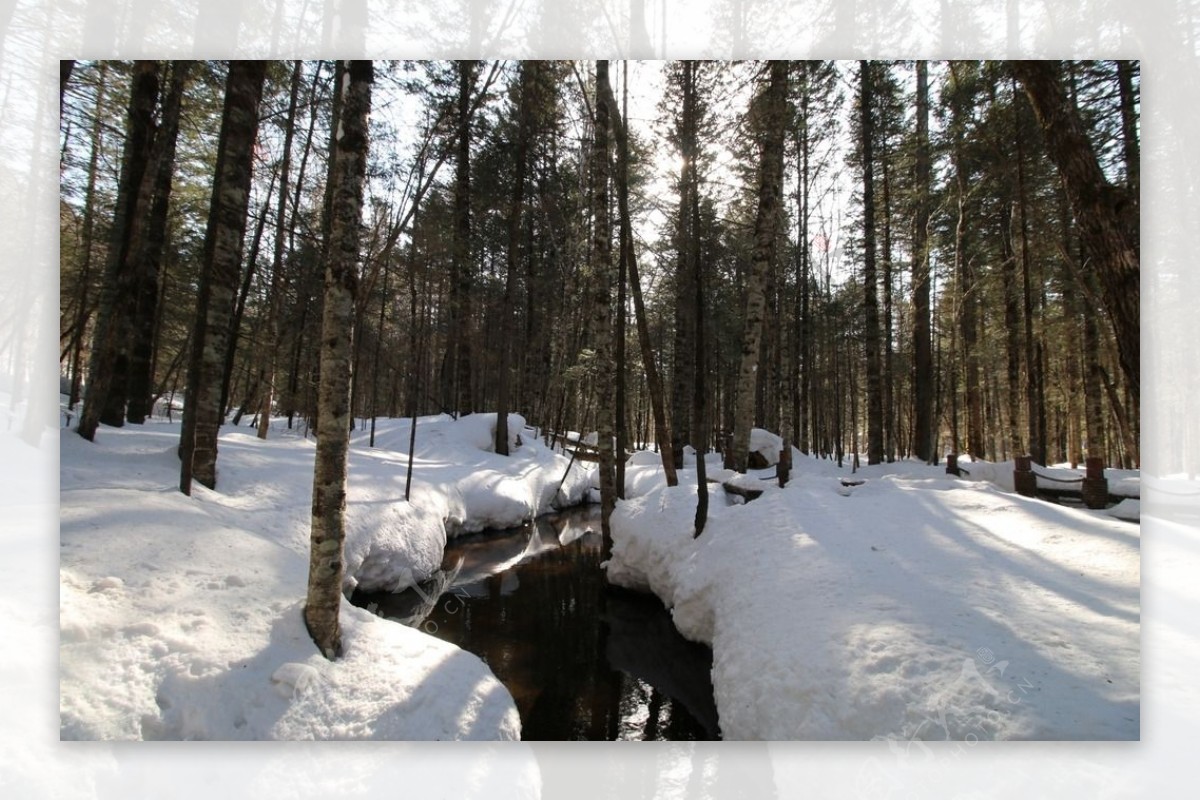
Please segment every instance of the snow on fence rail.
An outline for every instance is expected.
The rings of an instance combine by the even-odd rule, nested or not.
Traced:
[[[1102,459],[1093,456],[1087,459],[1084,473],[1065,468],[1036,468],[1029,455],[1015,457],[1012,470],[1013,488],[1017,493],[1027,497],[1036,497],[1057,502],[1066,499],[1077,499],[1090,509],[1103,509],[1128,499],[1138,499],[1140,495],[1140,481],[1137,471],[1106,470]],[[972,469],[959,464],[959,454],[947,454],[946,474],[959,475],[998,482],[997,466],[983,462],[972,462],[971,464],[987,465],[992,469],[980,471],[979,475],[972,476]]]

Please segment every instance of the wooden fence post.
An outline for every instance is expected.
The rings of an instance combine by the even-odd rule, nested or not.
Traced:
[[[1032,460],[1030,455],[1015,456],[1014,475],[1014,483],[1016,492],[1025,497],[1035,497],[1037,488],[1037,479],[1032,470]]]

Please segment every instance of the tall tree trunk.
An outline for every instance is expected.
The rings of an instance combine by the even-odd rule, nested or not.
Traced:
[[[293,66],[290,89],[288,110],[285,122],[285,135],[279,177],[279,192],[276,211],[276,228],[273,246],[271,283],[265,334],[263,338],[264,360],[261,383],[262,387],[257,437],[266,440],[269,431],[275,388],[279,321],[283,299],[283,271],[285,244],[294,224],[285,225],[288,199],[292,148],[295,129],[295,118],[303,61],[297,60]],[[290,262],[291,248],[287,246],[286,250]]]
[[[80,272],[76,314],[71,337],[71,381],[69,399],[69,408],[73,409],[80,400],[82,387],[83,354],[86,330],[91,314],[90,288],[95,232],[96,181],[100,154],[103,140],[102,111],[107,85],[107,62],[100,61],[98,82],[90,140],[91,147],[85,195],[82,238],[83,261]]]
[[[145,232],[140,239],[134,265],[136,274],[135,313],[133,317],[126,413],[129,423],[141,424],[151,412],[151,397],[154,386],[153,366],[156,323],[158,319],[159,281],[166,239],[169,207],[174,172],[176,147],[183,94],[191,61],[176,61],[171,64],[170,87],[162,108],[162,117],[152,150],[151,162],[153,173]]]
[[[882,221],[883,225],[882,258],[882,291],[884,314],[882,334],[883,342],[883,361],[882,392],[884,453],[883,458],[890,463],[895,461],[896,447],[896,418],[894,404],[893,342],[892,338],[893,322],[893,274],[891,228],[891,200],[889,156],[885,143],[880,156],[882,172]]]
[[[697,153],[698,104],[696,82],[697,63],[688,61],[683,63],[681,116],[680,121],[680,154],[683,160],[679,183],[680,202],[677,223],[677,260],[675,280],[675,326],[672,362],[671,429],[674,465],[682,466],[684,445],[692,440],[694,422],[691,418],[691,394],[694,388],[694,319],[691,273],[696,269],[694,241],[696,234],[691,229],[689,209],[691,193],[698,190],[696,157]]]
[[[605,557],[611,553],[610,517],[616,501],[613,443],[613,380],[612,351],[611,247],[608,188],[609,170],[609,104],[602,99],[612,94],[608,80],[608,61],[598,60],[596,66],[596,94],[594,136],[592,151],[593,190],[592,197],[593,227],[592,260],[592,330],[595,344],[597,369],[595,377],[598,424],[599,480],[601,496],[601,518]]]
[[[753,255],[746,284],[746,301],[736,399],[732,447],[733,469],[743,473],[747,470],[753,414],[754,392],[765,308],[765,285],[768,271],[774,258],[777,226],[781,211],[784,128],[786,124],[787,98],[787,61],[771,61],[769,86],[752,102],[757,103],[764,126],[758,186],[758,207],[756,215]]]
[[[812,416],[813,327],[810,317],[810,239],[808,230],[809,220],[809,81],[807,61],[800,61],[801,79],[800,105],[795,136],[798,164],[797,191],[797,267],[796,282],[798,291],[795,326],[795,349],[797,362],[798,386],[793,401],[793,422],[798,449],[807,454],[810,450],[810,420]]]
[[[860,101],[861,129],[861,145],[863,168],[864,261],[863,282],[864,337],[866,364],[868,464],[879,464],[883,459],[883,400],[881,384],[881,335],[879,318],[875,244],[875,220],[873,167],[874,133],[874,81],[870,62],[861,60]]]
[[[272,197],[275,190],[276,172],[273,171],[264,197],[259,207],[259,214],[245,263],[245,270],[240,270],[241,282],[236,297],[230,328],[230,334],[226,346],[222,371],[220,405],[223,415],[228,414],[230,407],[230,396],[233,380],[235,362],[239,351],[242,324],[248,299],[257,271],[258,259]],[[234,420],[235,426],[251,400],[256,390],[249,388]],[[276,227],[281,223],[277,219]]]
[[[677,486],[678,480],[672,445],[672,436],[665,411],[664,390],[652,346],[644,301],[641,290],[640,277],[633,240],[629,207],[628,172],[628,132],[623,117],[617,109],[615,99],[611,93],[605,97],[617,142],[617,171],[616,178],[621,245],[629,272],[628,281],[634,307],[635,320],[655,429],[656,437],[668,486]]]
[[[1016,280],[1016,256],[1013,244],[1013,216],[1011,204],[1005,203],[1002,210],[999,235],[1001,250],[1001,275],[1003,288],[1007,391],[1005,411],[1008,446],[1013,455],[1023,455],[1020,427],[1020,366],[1021,362],[1020,319]]]
[[[926,61],[916,61],[916,98],[915,209],[913,221],[912,274],[914,304],[913,338],[914,342],[914,421],[913,450],[916,457],[928,463],[936,461],[934,449],[934,412],[935,396],[930,309],[930,271],[927,241],[929,221],[931,215],[929,198],[931,166],[929,143],[928,65]]]
[[[526,165],[531,125],[531,95],[540,81],[540,61],[527,61],[520,64],[518,120],[518,129],[515,153],[515,170],[508,222],[507,267],[503,300],[500,311],[502,316],[500,342],[499,373],[497,383],[497,421],[495,435],[495,453],[509,455],[508,407],[510,402],[511,373],[516,346],[513,310],[520,257],[522,226],[522,206],[524,202]]]
[[[1041,414],[1039,410],[1037,389],[1039,369],[1035,355],[1037,343],[1034,337],[1033,323],[1034,319],[1032,264],[1028,231],[1028,212],[1025,185],[1024,138],[1019,123],[1016,127],[1016,152],[1017,196],[1021,250],[1022,296],[1024,337],[1024,357],[1026,372],[1026,405],[1028,436],[1028,452],[1037,463],[1045,463],[1044,442],[1044,433],[1040,427]],[[1014,80],[1013,88],[1014,102],[1018,96]],[[1020,121],[1019,105],[1016,118]]]
[[[1126,184],[1131,202],[1140,205],[1140,150],[1136,109],[1137,93],[1133,85],[1134,72],[1138,69],[1133,61],[1119,60],[1117,64],[1117,71],[1122,127],[1122,152],[1126,175]]]
[[[697,504],[694,520],[693,538],[698,538],[703,532],[707,521],[709,501],[706,462],[708,429],[707,418],[709,406],[706,379],[707,375],[704,308],[705,300],[703,274],[697,259],[697,268],[693,274],[694,285],[695,339],[695,381],[692,398],[693,437],[692,442],[696,460]],[[700,227],[698,199],[693,192],[692,221],[692,231],[698,234]],[[781,151],[782,145],[784,120],[780,118],[777,123]],[[782,168],[780,168],[779,181],[776,185],[776,205],[781,194]],[[786,65],[782,68],[784,101],[786,103]],[[774,62],[783,65],[787,62]]]
[[[1109,183],[1103,174],[1078,112],[1070,102],[1062,87],[1062,63],[1047,61],[1013,61],[1011,66],[1023,85],[1041,125],[1049,154],[1056,165],[1099,283],[1116,339],[1121,368],[1134,396],[1140,389],[1140,286],[1140,259],[1137,247],[1138,224],[1135,204],[1131,203],[1128,192]]]
[[[471,261],[470,140],[471,100],[475,61],[459,61],[457,69],[459,82],[457,104],[457,144],[456,173],[453,193],[455,228],[447,342],[447,357],[443,377],[443,405],[456,414],[472,412],[470,397],[471,366],[469,332],[471,286],[473,269]]]
[[[631,231],[623,223],[620,228],[617,302],[615,324],[614,388],[616,394],[614,410],[615,418],[615,482],[617,499],[625,499],[625,475],[627,443],[626,372],[627,296]],[[628,62],[623,62],[622,88],[624,114],[613,122],[613,129],[620,128],[628,110]],[[617,180],[619,184],[627,186],[627,173],[623,172]],[[627,158],[620,158],[619,171],[627,170]],[[599,102],[607,104],[612,95],[609,91]],[[615,108],[615,102],[610,108]]]
[[[77,432],[87,440],[93,441],[99,422],[119,426],[124,424],[124,400],[128,335],[134,282],[132,256],[136,251],[135,222],[144,211],[138,207],[143,180],[149,164],[154,135],[153,115],[159,89],[158,66],[155,61],[139,61],[135,63],[128,113],[128,126],[110,238],[110,243],[88,374],[87,390]]]
[[[371,61],[351,61],[347,69],[348,80],[339,85],[343,105],[336,134],[335,156],[330,169],[330,184],[334,187],[324,297],[321,344],[320,421],[314,467],[309,575],[304,617],[309,632],[321,653],[332,661],[343,653],[339,620],[344,569],[345,514],[349,436],[351,361],[360,251],[359,232],[368,146],[368,115],[370,110],[373,70]]]
[[[223,411],[221,404],[222,377],[242,253],[251,178],[253,149],[258,123],[258,111],[265,75],[266,61],[233,61],[230,65],[204,251],[187,384],[181,442],[181,492],[190,495],[193,478],[211,489],[216,485],[217,440]]]

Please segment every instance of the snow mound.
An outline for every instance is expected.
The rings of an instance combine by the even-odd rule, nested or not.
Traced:
[[[1109,515],[1118,519],[1133,522],[1140,522],[1140,501],[1135,498],[1125,498],[1114,506],[1106,510]]]
[[[947,477],[943,469],[910,463],[871,466],[858,471],[867,481],[846,498],[828,464],[801,458],[788,488],[765,486],[763,497],[742,506],[713,505],[702,537],[691,537],[696,496],[694,472],[683,470],[679,488],[658,487],[617,505],[612,521],[614,549],[606,574],[613,584],[656,594],[670,608],[680,633],[714,648],[713,682],[724,739],[890,740],[904,746],[913,739],[1138,739],[1140,730],[1139,541],[1138,532],[1100,512],[1065,508],[999,491],[988,483]]]
[[[776,434],[761,428],[751,428],[749,451],[761,455],[767,466],[778,464],[783,447],[783,439]]]
[[[521,727],[511,696],[478,658],[442,641],[344,604],[341,615],[344,656],[333,663],[318,655],[300,614],[307,581],[313,442],[282,429],[264,441],[243,430],[227,429],[221,436],[217,490],[196,486],[190,499],[176,490],[178,424],[151,423],[119,429],[102,428],[95,444],[65,433],[60,446],[60,738],[70,739],[518,739]],[[356,434],[352,443],[347,508],[347,586],[414,584],[439,569],[449,523],[465,528],[524,514],[550,500],[566,460],[528,443],[514,457],[501,457],[471,446],[449,419],[423,418],[426,446],[435,451],[450,442],[457,461],[416,460],[413,502],[404,502],[405,459],[392,450],[365,448],[365,434]],[[504,485],[519,501],[490,506],[480,476]],[[383,420],[377,442],[407,443],[409,426]],[[562,495],[580,497],[582,480],[567,481]]]

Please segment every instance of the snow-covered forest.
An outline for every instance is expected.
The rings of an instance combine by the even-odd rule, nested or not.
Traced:
[[[1140,67],[1137,61],[80,61],[61,64],[61,732],[65,739],[519,739],[553,693],[529,691],[517,640],[500,656],[460,649],[434,621],[469,596],[502,612],[471,611],[477,627],[506,625],[515,566],[590,547],[606,583],[597,606],[575,600],[613,659],[619,592],[654,595],[683,639],[708,646],[716,731],[675,722],[707,713],[652,666],[618,675],[619,702],[593,687],[585,719],[607,738],[701,737],[886,741],[1140,738]],[[458,557],[493,532],[525,526],[520,549],[474,571]],[[595,525],[560,523],[548,543],[536,517],[596,503]],[[402,623],[383,612],[377,595],[410,592],[429,602]]]
[[[1139,79],[1137,62],[1071,62],[1019,66],[1039,73],[1022,77],[1005,62],[798,62],[787,65],[775,115],[768,71],[761,62],[614,62],[604,89],[584,62],[377,62],[372,76],[353,327],[352,415],[361,417],[514,409],[544,428],[598,429],[606,383],[626,442],[651,442],[668,427],[673,449],[697,441],[723,447],[722,436],[759,424],[820,455],[867,454],[871,461],[959,452],[997,461],[1028,452],[1040,465],[1098,456],[1114,467],[1138,465],[1138,322]],[[250,188],[232,228],[239,246],[220,275],[206,273],[208,231],[227,67],[221,63],[80,62],[62,87],[62,356],[70,404],[80,404],[96,330],[108,326],[112,236],[126,217],[138,222],[120,294],[130,300],[113,323],[132,330],[104,363],[117,365],[114,406],[83,412],[84,425],[145,417],[153,403],[185,395],[199,298],[217,291],[216,406],[251,424],[263,407],[280,410],[294,427],[311,427],[316,411],[322,262],[333,214],[330,163],[339,68],[332,62],[270,62],[253,81],[253,120],[233,184]],[[595,112],[608,112],[605,185],[595,185]],[[127,127],[139,156],[128,167],[143,184],[120,195]],[[704,421],[694,421],[690,395],[697,376],[705,383]],[[1062,180],[1076,152],[1086,152],[1092,171]]]

